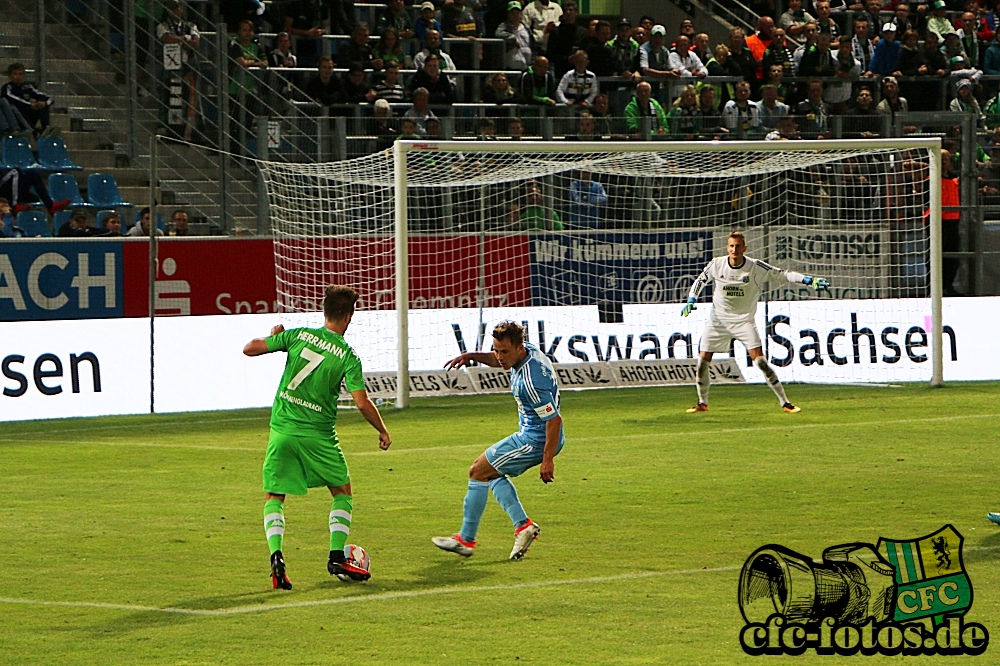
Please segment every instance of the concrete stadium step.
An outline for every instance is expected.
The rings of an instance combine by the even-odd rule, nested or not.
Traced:
[[[75,59],[67,58],[53,58],[47,57],[46,62],[46,71],[50,72],[69,73],[86,73],[90,75],[99,73],[104,74],[112,74],[118,70],[109,63],[105,61],[80,58]]]

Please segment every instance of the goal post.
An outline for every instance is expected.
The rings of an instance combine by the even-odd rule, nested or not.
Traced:
[[[708,258],[724,253],[724,239],[732,229],[743,229],[750,242],[749,255],[783,268],[830,278],[831,292],[818,296],[801,286],[769,283],[762,294],[761,333],[776,359],[787,361],[782,381],[929,381],[933,387],[943,384],[944,339],[942,334],[940,141],[936,136],[893,139],[749,142],[397,141],[390,150],[352,160],[323,164],[261,163],[273,220],[279,306],[290,322],[315,321],[323,285],[345,282],[362,293],[362,304],[351,330],[367,369],[396,373],[396,407],[409,405],[410,371],[437,369],[460,349],[489,349],[488,325],[507,317],[531,323],[529,337],[560,363],[670,357],[692,355],[708,306],[682,323],[674,309]]]

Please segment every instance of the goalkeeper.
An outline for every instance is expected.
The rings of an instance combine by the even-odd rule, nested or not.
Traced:
[[[280,325],[273,327],[270,337],[253,339],[243,350],[246,356],[255,356],[280,351],[287,352],[285,368],[272,409],[269,440],[262,471],[265,496],[264,525],[271,556],[272,585],[276,589],[292,589],[281,550],[285,528],[283,507],[286,494],[305,495],[310,487],[326,486],[333,497],[329,515],[330,545],[328,571],[342,580],[364,581],[370,578],[369,572],[346,559],[344,549],[352,522],[353,504],[350,475],[336,432],[337,405],[341,384],[345,384],[361,414],[379,432],[379,447],[384,450],[389,448],[391,439],[377,408],[366,394],[360,359],[343,337],[352,319],[359,294],[345,285],[326,288],[323,304],[326,325],[320,328],[299,328],[286,330]]]
[[[788,401],[779,378],[763,355],[761,340],[755,324],[755,315],[762,284],[778,272],[790,282],[804,284],[817,290],[827,288],[829,284],[827,280],[775,268],[761,261],[745,256],[747,245],[745,235],[735,230],[727,238],[727,256],[714,258],[705,268],[691,287],[687,301],[681,315],[687,317],[695,307],[696,299],[707,283],[714,281],[713,306],[700,343],[700,355],[697,366],[697,381],[698,403],[686,411],[690,413],[707,411],[710,382],[709,364],[715,352],[728,352],[732,338],[739,340],[747,349],[756,366],[760,369],[785,412],[796,413],[801,409]]]

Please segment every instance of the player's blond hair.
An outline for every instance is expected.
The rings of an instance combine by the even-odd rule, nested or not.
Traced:
[[[493,330],[493,338],[497,340],[507,340],[515,347],[521,346],[524,342],[524,336],[525,332],[523,327],[519,324],[510,320],[499,323]]]
[[[747,240],[743,232],[735,230],[729,234],[728,238],[735,238],[742,241],[745,246],[747,244]]]

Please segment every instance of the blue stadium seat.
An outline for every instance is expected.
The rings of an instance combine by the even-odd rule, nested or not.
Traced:
[[[132,204],[126,202],[122,199],[117,185],[113,176],[109,174],[93,173],[88,178],[88,199],[92,205],[103,207],[132,207]]]
[[[43,169],[55,171],[82,170],[84,167],[74,164],[69,156],[66,145],[62,138],[56,137],[43,137],[38,139],[39,163]]]
[[[92,207],[92,204],[87,203],[82,197],[79,191],[77,183],[73,175],[59,172],[50,174],[48,181],[48,189],[53,201],[60,201],[66,199],[71,201],[70,208],[88,207]]]
[[[21,211],[17,217],[17,226],[24,230],[25,236],[30,237],[51,237],[52,233],[45,214],[38,211]]]
[[[4,168],[37,169],[42,168],[37,163],[33,153],[27,140],[22,137],[8,136],[3,138],[2,145],[2,165]]]
[[[73,210],[66,210],[60,211],[53,216],[53,229],[56,234],[63,225],[70,220]]]

